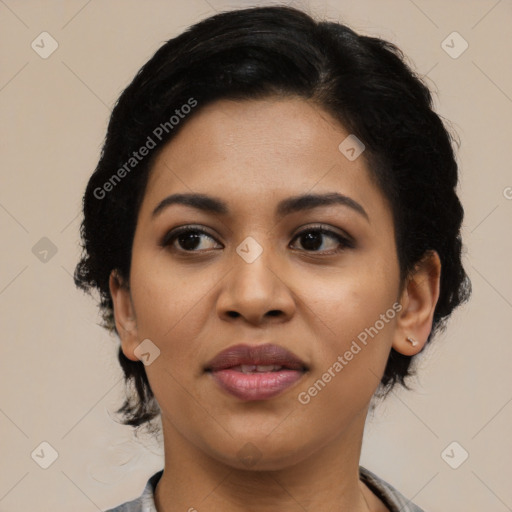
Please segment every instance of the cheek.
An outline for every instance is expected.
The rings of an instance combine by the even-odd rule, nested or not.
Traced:
[[[361,331],[375,323],[394,303],[398,297],[399,281],[398,263],[391,257],[371,258],[364,256],[354,258],[353,263],[336,270],[327,274],[320,273],[315,276],[310,274],[297,275],[298,288],[303,299],[323,326],[322,331],[338,338],[346,339],[356,337]]]
[[[314,419],[315,425],[320,426],[325,435],[336,435],[345,424],[365,409],[378,386],[390,352],[396,320],[393,295],[371,287],[367,289],[372,293],[367,293],[360,287],[348,288],[342,293],[342,300],[331,300],[324,295],[325,310],[315,329],[315,341],[314,357],[316,362],[308,379],[295,393],[295,397],[300,405],[304,419]]]
[[[161,360],[165,361],[166,367],[193,370],[189,360],[197,355],[197,341],[214,310],[211,296],[212,290],[220,277],[214,272],[203,271],[198,267],[186,271],[170,262],[169,257],[163,252],[157,256],[140,254],[133,259],[131,276],[132,292],[137,319],[138,335],[140,339],[149,338],[161,349]]]
[[[391,348],[396,320],[397,299],[399,282],[398,262],[390,254],[386,257],[361,258],[354,264],[336,272],[327,279],[320,280],[308,288],[307,304],[314,313],[310,320],[315,337],[314,357],[317,362],[308,384],[314,388],[303,388],[307,395],[304,400],[310,399],[324,406],[329,402],[341,404],[352,403],[356,408],[361,407],[368,401],[378,385]],[[325,414],[319,407],[318,414]]]

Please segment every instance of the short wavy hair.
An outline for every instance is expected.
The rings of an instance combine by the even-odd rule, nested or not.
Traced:
[[[441,261],[440,294],[435,310],[432,329],[427,342],[443,327],[452,310],[470,297],[471,285],[462,265],[462,243],[460,233],[463,209],[456,192],[458,171],[453,145],[456,140],[433,110],[432,95],[424,82],[410,67],[400,49],[388,41],[358,34],[342,23],[316,20],[301,10],[283,6],[272,6],[222,12],[201,21],[165,43],[141,69],[119,98],[112,112],[99,162],[87,185],[83,200],[83,219],[80,229],[82,254],[74,273],[75,284],[85,291],[97,290],[104,328],[116,330],[108,277],[115,268],[124,284],[129,280],[132,246],[137,217],[150,171],[160,149],[175,136],[202,107],[219,99],[247,100],[274,97],[297,97],[310,100],[329,113],[365,144],[365,158],[372,176],[391,206],[395,228],[395,238],[402,282],[429,250],[437,251]],[[118,357],[128,386],[132,386],[119,412],[125,425],[140,426],[158,417],[159,408],[148,381],[142,362],[128,360],[119,348]],[[161,130],[158,146],[106,194],[97,193],[126,163],[160,124],[165,122],[192,97],[198,106],[173,129]],[[409,389],[404,379],[414,374],[413,357],[391,350],[378,391],[384,397],[398,383]]]

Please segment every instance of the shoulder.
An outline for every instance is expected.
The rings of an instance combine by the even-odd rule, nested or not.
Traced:
[[[384,502],[391,512],[425,512],[402,494],[398,490],[369,470],[361,466],[359,468],[360,477],[369,488]]]
[[[104,512],[157,512],[154,499],[155,488],[163,473],[162,469],[149,478],[141,495],[134,500],[122,504],[112,509],[108,510]]]

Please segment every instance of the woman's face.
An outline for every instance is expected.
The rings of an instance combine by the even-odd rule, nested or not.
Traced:
[[[151,341],[145,369],[162,412],[163,430],[218,460],[243,469],[245,455],[253,454],[260,468],[278,468],[298,461],[338,440],[361,433],[369,403],[382,375],[391,348],[397,338],[397,320],[400,307],[399,271],[390,206],[371,178],[363,155],[353,159],[360,147],[344,153],[338,147],[350,134],[318,106],[301,99],[272,99],[236,102],[221,100],[195,113],[176,137],[163,148],[152,169],[138,217],[134,240],[130,277],[130,305],[133,315],[132,332],[122,334],[124,354],[137,361],[136,348],[145,338]],[[275,344],[293,353],[306,365],[307,371],[289,372],[291,384],[272,396],[256,395],[234,394],[222,387],[206,367],[219,352],[239,344],[251,345]],[[202,194],[223,205],[222,214],[179,203],[168,204],[152,214],[161,201],[174,194]],[[342,198],[323,205],[296,200],[299,196],[334,197]],[[191,234],[171,239],[173,231],[184,226],[204,230],[205,234]],[[120,302],[116,300],[116,319],[122,319]],[[234,388],[244,385],[234,378]]]

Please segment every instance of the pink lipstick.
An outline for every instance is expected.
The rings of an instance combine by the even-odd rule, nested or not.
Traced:
[[[228,393],[242,400],[248,401],[253,400],[264,400],[274,397],[290,387],[301,378],[308,369],[305,363],[294,354],[280,346],[271,344],[253,346],[245,345],[239,345],[233,346],[221,352],[206,365],[205,371],[210,373],[217,384]]]

